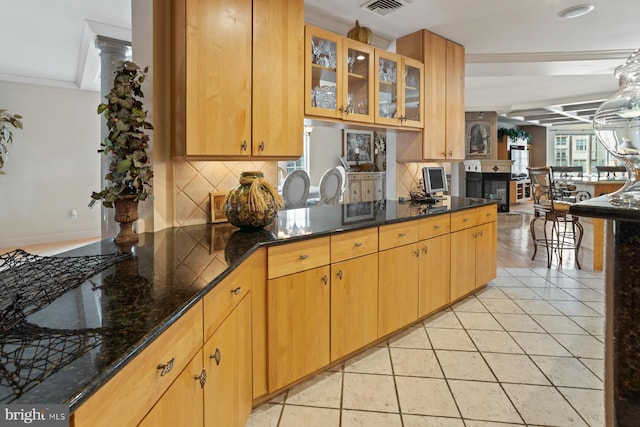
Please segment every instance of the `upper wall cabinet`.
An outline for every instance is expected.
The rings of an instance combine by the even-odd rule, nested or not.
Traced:
[[[396,43],[398,53],[424,62],[424,128],[421,139],[414,134],[404,134],[398,138],[398,160],[459,160],[465,157],[465,146],[464,125],[465,121],[464,100],[464,47],[426,30],[422,30],[399,38]]]
[[[380,50],[376,50],[375,68],[374,72],[376,77],[375,104],[378,107],[375,112],[375,122],[395,126],[422,127],[424,123],[423,118],[423,94],[422,87],[423,63],[410,58]]]
[[[307,24],[305,32],[305,114],[309,116],[363,123],[373,123],[398,127],[423,127],[423,113],[422,64],[418,61],[390,53],[319,28]]]
[[[304,0],[292,0],[285,2],[276,0],[177,0],[173,2],[173,35],[174,39],[172,85],[174,132],[173,154],[193,157],[238,159],[252,156],[261,157],[298,157],[302,155],[302,131],[304,112],[303,95],[304,39]]]
[[[305,32],[305,111],[306,115],[370,123],[374,122],[373,111],[373,70],[374,50],[371,46],[348,39],[334,33],[315,27],[307,25]]]

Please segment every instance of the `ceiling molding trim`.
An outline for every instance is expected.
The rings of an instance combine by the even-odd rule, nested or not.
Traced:
[[[35,77],[20,76],[8,74],[4,74],[0,73],[0,81],[5,81],[9,82],[26,84],[44,86],[55,87],[69,89],[79,89],[75,82],[59,80],[47,79]]]
[[[572,52],[552,52],[530,53],[513,53],[491,54],[465,54],[465,63],[504,63],[527,62],[552,62],[573,61],[606,60],[621,60],[621,65],[635,50],[633,49],[626,49],[622,50],[610,50],[594,51]]]

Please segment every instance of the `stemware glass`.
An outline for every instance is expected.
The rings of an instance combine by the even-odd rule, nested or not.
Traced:
[[[609,196],[610,202],[615,205],[622,205],[632,208],[640,209],[640,48],[629,57],[626,63],[616,68],[614,74],[619,80],[619,87],[617,93],[607,100],[599,107],[594,116],[593,123],[596,135],[600,143],[606,148],[609,153],[624,164],[628,172],[627,182],[620,189]]]
[[[353,68],[355,61],[356,56],[354,51],[350,50],[349,49],[349,53],[347,57],[348,70],[349,74],[353,72]]]

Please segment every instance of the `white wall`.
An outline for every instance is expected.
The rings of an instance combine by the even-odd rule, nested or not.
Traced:
[[[100,156],[97,152],[100,142],[100,124],[96,109],[100,101],[98,92],[65,89],[0,81],[0,107],[21,115],[24,129],[14,131],[14,143],[9,147],[9,157],[0,173],[0,248],[9,248],[17,246],[100,236],[100,210],[97,206],[92,209],[88,208],[91,192],[100,190]],[[71,209],[77,210],[78,219],[71,219]]]

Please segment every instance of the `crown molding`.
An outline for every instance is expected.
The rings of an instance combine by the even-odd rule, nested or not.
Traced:
[[[529,53],[511,53],[489,54],[465,54],[465,63],[515,63],[522,62],[526,63],[545,62],[580,61],[619,60],[625,61],[635,50],[631,49],[626,49],[622,50],[608,50],[594,51],[572,52],[551,52]]]

